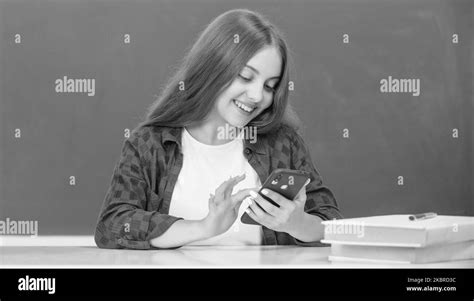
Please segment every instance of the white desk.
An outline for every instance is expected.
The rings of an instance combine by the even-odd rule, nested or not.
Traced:
[[[370,268],[474,268],[474,260],[446,262],[427,264],[389,264],[331,263],[327,258],[331,248],[287,246],[229,246],[207,247],[189,246],[174,250],[116,250],[100,249],[96,247],[92,236],[57,236],[30,238],[26,237],[0,237],[0,268],[70,268],[132,267],[147,268],[182,268],[189,267],[198,268],[221,267],[246,268]]]

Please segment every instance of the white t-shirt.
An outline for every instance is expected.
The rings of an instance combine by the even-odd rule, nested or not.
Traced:
[[[261,184],[258,175],[243,155],[243,139],[237,139],[222,145],[210,145],[204,144],[195,139],[185,128],[182,135],[183,165],[174,188],[171,201],[169,214],[189,220],[197,220],[205,218],[208,213],[209,194],[214,194],[218,186],[231,177],[241,175],[245,172],[246,177],[234,187],[233,194],[244,188],[258,188]],[[245,200],[240,207],[238,217],[236,221],[227,232],[212,238],[191,243],[193,245],[260,245],[262,237],[261,226],[243,224],[239,219],[249,205]]]

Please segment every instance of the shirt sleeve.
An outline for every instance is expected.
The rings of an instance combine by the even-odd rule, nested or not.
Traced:
[[[323,185],[322,179],[313,164],[311,158],[311,156],[302,138],[298,133],[295,132],[291,135],[290,140],[292,145],[291,150],[291,157],[293,168],[299,170],[310,172],[311,182],[306,187],[307,199],[305,205],[305,212],[312,215],[320,217],[323,220],[330,220],[343,218],[339,210],[336,199],[330,189]],[[329,245],[319,242],[302,242],[293,237],[295,244],[303,246],[327,246]]]
[[[182,218],[160,213],[156,211],[146,211],[148,198],[157,195],[149,188],[146,170],[147,166],[144,161],[140,156],[138,149],[145,149],[145,143],[138,136],[133,136],[124,142],[120,159],[116,165],[113,174],[110,187],[108,188],[98,220],[95,232],[95,241],[98,247],[112,249],[121,249],[125,248],[134,249],[158,249],[150,244],[150,240],[163,234],[173,223]],[[138,147],[141,143],[142,147]]]

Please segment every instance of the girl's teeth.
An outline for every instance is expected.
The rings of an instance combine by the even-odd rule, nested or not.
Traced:
[[[244,111],[249,113],[253,111],[254,110],[234,100],[235,103],[240,109],[244,110]]]

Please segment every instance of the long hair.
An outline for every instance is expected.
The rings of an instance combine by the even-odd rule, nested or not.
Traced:
[[[260,14],[244,9],[238,9],[225,12],[213,20],[204,30],[184,58],[181,65],[176,72],[170,79],[158,98],[149,107],[144,121],[139,124],[136,129],[145,126],[157,126],[180,127],[191,125],[197,122],[204,120],[212,109],[219,94],[229,86],[249,60],[260,50],[267,46],[275,46],[279,51],[282,61],[281,77],[275,89],[272,105],[250,121],[247,126],[257,126],[257,133],[262,134],[270,132],[282,124],[287,124],[297,129],[300,122],[288,102],[289,64],[289,51],[282,34],[276,27]]]

